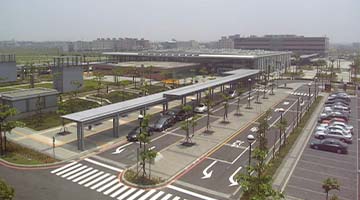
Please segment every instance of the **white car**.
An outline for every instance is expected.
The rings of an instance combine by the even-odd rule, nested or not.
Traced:
[[[208,108],[205,104],[201,103],[199,105],[194,108],[194,112],[199,113],[203,113],[207,112]]]
[[[351,131],[341,126],[335,125],[331,125],[327,127],[327,129],[332,130],[338,130],[342,131],[347,134],[351,134]]]
[[[348,143],[352,143],[352,136],[351,134],[347,134],[339,130],[327,130],[325,131],[316,131],[314,135],[316,139],[317,138],[319,139],[332,138],[337,139],[344,142]]]
[[[352,133],[353,131],[353,126],[351,125],[349,125],[343,122],[335,121],[331,123],[330,126],[340,126],[348,130]]]

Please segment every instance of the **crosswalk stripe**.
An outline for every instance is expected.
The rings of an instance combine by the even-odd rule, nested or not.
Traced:
[[[87,158],[85,159],[84,160],[93,164],[98,165],[102,167],[110,169],[118,172],[122,172],[124,170],[108,165],[103,163]]]
[[[68,164],[56,169],[50,172],[52,173],[56,173],[64,169],[73,165],[77,163],[78,162],[72,162]]]
[[[72,170],[76,168],[81,166],[82,164],[79,163],[79,164],[72,166],[71,167],[57,173],[55,174],[59,176]]]
[[[84,170],[69,177],[66,178],[69,180],[70,180],[83,174],[93,169],[94,168],[90,167]]]
[[[95,169],[91,171],[90,172],[83,175],[74,179],[73,181],[72,179],[72,182],[76,182],[85,178],[99,171],[96,169]]]
[[[157,200],[160,196],[164,194],[164,192],[162,191],[160,191],[149,200]]]
[[[100,171],[100,172],[97,173],[79,182],[78,184],[82,185],[83,184],[99,176],[105,172]]]
[[[133,200],[137,197],[139,196],[144,192],[146,191],[141,189],[137,191],[137,192],[127,199],[128,200]]]
[[[138,189],[135,188],[130,188],[129,190],[117,198],[119,200],[123,200],[124,199],[132,193]]]
[[[155,190],[151,190],[149,191],[139,199],[137,200],[145,200],[146,199],[151,195],[157,191]]]
[[[174,200],[180,200],[180,197],[176,196],[176,197],[172,199]]]
[[[173,195],[172,194],[168,194],[161,199],[162,200],[166,200],[171,199],[169,198]]]
[[[83,170],[83,169],[88,167],[86,166],[82,166],[79,168],[74,170],[62,175],[62,176],[60,177],[65,178],[69,176],[78,172],[79,171]]]
[[[101,192],[107,188],[113,185],[115,185],[113,184],[120,182],[116,179],[107,184],[97,190],[97,192]]]
[[[103,193],[103,194],[107,195],[111,193],[122,186],[124,184],[121,183],[119,183],[117,184]]]
[[[84,185],[86,187],[88,187],[105,178],[109,176],[111,174],[107,173],[105,174],[101,175],[103,176],[98,177],[95,179],[89,182]]]
[[[127,187],[129,186],[123,185],[121,188],[109,196],[111,196],[113,198],[117,196],[129,188]]]
[[[95,189],[108,182],[117,177],[113,175],[109,177],[100,182],[95,185],[92,186],[91,189]]]

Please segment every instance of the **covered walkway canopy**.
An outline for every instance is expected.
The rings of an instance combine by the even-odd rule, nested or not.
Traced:
[[[154,94],[129,100],[104,106],[83,111],[62,116],[62,118],[73,121],[77,123],[77,131],[78,149],[83,151],[84,145],[84,134],[83,127],[84,125],[107,119],[113,119],[113,133],[114,137],[119,137],[118,129],[119,127],[119,117],[124,114],[139,110],[144,110],[148,107],[160,104],[163,104],[164,108],[168,109],[167,108],[168,101],[176,99],[182,98],[183,101],[186,96],[204,91],[210,88],[212,89],[227,84],[231,84],[245,78],[254,76],[258,74],[259,70],[238,69],[230,72],[226,72],[226,74],[233,74],[228,76],[227,76],[208,81],[204,83],[199,83],[175,89]]]

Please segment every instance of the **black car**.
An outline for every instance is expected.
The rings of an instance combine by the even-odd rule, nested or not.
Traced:
[[[138,137],[140,133],[140,127],[137,127],[130,131],[126,137],[129,142],[136,141],[138,141]],[[150,130],[147,131],[147,132],[150,137],[152,135],[152,131]]]
[[[347,147],[348,149],[348,145],[338,140],[334,139],[325,139],[321,140],[312,140],[310,144],[310,147],[314,149],[324,150],[327,151],[331,151],[333,152],[346,154],[348,152]]]
[[[341,93],[337,94],[334,94],[329,97],[328,100],[341,100],[345,101],[350,102],[351,100],[349,96]]]
[[[174,122],[175,122],[173,117],[169,115],[163,115],[160,119],[155,122],[154,124],[150,125],[150,130],[153,131],[162,131],[168,128],[174,124]]]
[[[191,117],[192,114],[189,112],[184,111],[186,110],[180,109],[171,109],[173,110],[169,110],[165,112],[165,115],[168,115],[173,117],[175,121],[181,121],[186,119],[187,118]]]
[[[347,106],[349,106],[349,102],[341,99],[329,99],[331,100],[327,100],[325,103],[326,105],[330,105],[341,104]]]

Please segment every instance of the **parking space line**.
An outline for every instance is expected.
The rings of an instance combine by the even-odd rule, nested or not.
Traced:
[[[353,180],[353,176],[351,177],[339,176],[328,173],[321,172],[308,169],[307,169],[299,166],[295,169],[304,171],[317,174],[327,176],[331,176],[338,179],[344,179]]]
[[[309,157],[317,158],[318,159],[331,161],[335,162],[339,162],[343,164],[353,164],[353,162],[346,161],[338,159],[326,158],[328,157],[314,155],[309,153],[305,153],[302,155]]]
[[[290,184],[288,184],[287,187],[289,187],[293,188],[297,190],[301,190],[312,193],[323,195],[325,199],[325,194],[324,192],[320,192],[305,188],[301,187],[302,186],[297,186]],[[337,196],[340,198],[338,199],[347,200],[352,200],[347,198],[346,198],[342,196]]]
[[[318,165],[318,166],[326,168],[326,167],[329,168],[337,170],[341,170],[347,172],[353,173],[354,172],[353,170],[349,170],[337,167],[327,165],[321,164],[317,162],[313,162],[309,161],[300,160],[300,162],[303,162],[311,164]]]

